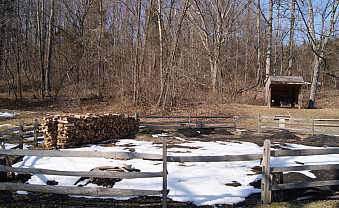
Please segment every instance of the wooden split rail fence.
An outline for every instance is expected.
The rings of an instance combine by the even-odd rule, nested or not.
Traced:
[[[236,130],[237,128],[242,129],[255,131],[280,130],[289,130],[294,132],[311,133],[312,135],[317,133],[333,135],[339,135],[339,119],[316,119],[313,115],[312,119],[298,118],[292,118],[288,116],[263,116],[259,113],[257,117],[243,116],[238,116],[235,114],[232,116],[193,116],[190,114],[183,116],[140,116],[137,112],[135,116],[139,121],[140,129],[174,129],[197,128],[232,128]],[[242,119],[250,119],[257,120],[257,127],[253,127],[250,129],[247,125],[246,127],[239,125]],[[296,128],[299,126],[303,126],[305,128]]]
[[[272,175],[277,172],[299,171],[306,170],[335,169],[339,169],[339,164],[321,165],[311,165],[287,167],[270,167],[270,157],[294,156],[324,155],[327,154],[339,154],[339,148],[308,149],[296,150],[277,150],[271,151],[271,147],[270,140],[265,140],[263,154],[232,155],[212,156],[167,156],[166,143],[163,141],[163,155],[147,154],[131,152],[116,153],[112,152],[92,152],[70,151],[48,150],[0,150],[0,154],[11,155],[66,157],[94,157],[120,159],[128,159],[139,158],[149,160],[163,160],[163,171],[158,173],[124,173],[121,176],[121,173],[91,172],[74,172],[58,171],[38,169],[32,169],[12,168],[4,166],[0,166],[0,171],[9,172],[17,172],[32,173],[75,176],[83,177],[124,178],[151,177],[163,177],[163,187],[162,191],[150,191],[101,188],[67,187],[60,187],[42,186],[23,184],[15,184],[4,182],[0,184],[0,190],[22,190],[40,192],[47,192],[77,195],[112,196],[126,196],[149,195],[155,195],[162,194],[163,198],[163,207],[166,207],[167,195],[167,162],[217,162],[261,160],[262,169],[261,200],[263,204],[271,203],[272,191],[309,187],[313,187],[333,185],[339,185],[339,180],[322,181],[303,183],[275,184]]]
[[[237,118],[236,114],[233,116],[193,116],[189,113],[188,115],[182,116],[140,116],[137,112],[135,116],[138,120],[144,120],[139,122],[140,129],[174,129],[197,128],[232,128],[236,129],[237,124],[236,123],[236,118]],[[157,120],[161,118],[161,121]],[[149,121],[143,121],[147,119]]]
[[[310,133],[313,135],[316,133],[326,134],[330,134],[339,135],[339,119],[317,119],[312,116],[312,119],[298,118],[292,118],[288,116],[262,116],[259,114],[257,118],[258,120],[258,131],[273,129],[273,130],[282,129],[297,132]],[[303,127],[304,128],[300,128],[300,126]]]
[[[37,119],[35,119],[32,127],[25,127],[23,121],[20,121],[19,127],[17,127],[3,131],[0,131],[0,136],[1,134],[2,139],[0,139],[0,144],[1,142],[3,147],[3,143],[10,143],[15,141],[18,140],[18,145],[13,148],[14,149],[18,148],[23,149],[23,145],[25,136],[26,135],[31,131],[33,131],[33,139],[34,137],[33,144],[35,146],[37,146],[38,142],[38,138],[39,126]],[[4,136],[12,133],[16,133],[16,131],[18,135],[13,137],[9,139],[5,139]]]
[[[162,172],[123,172],[101,171],[59,171],[46,169],[26,168],[17,168],[8,166],[0,165],[0,171],[5,172],[11,172],[35,174],[85,177],[114,178],[127,179],[138,178],[147,178],[162,177],[163,179],[162,190],[121,189],[113,188],[76,187],[68,186],[33,185],[29,184],[25,184],[5,182],[0,182],[0,190],[6,190],[15,191],[19,190],[26,191],[49,193],[72,195],[88,196],[105,197],[109,196],[120,197],[137,196],[158,195],[162,194],[162,207],[167,207],[167,195],[169,190],[167,190],[167,147],[165,141],[163,144],[163,153],[162,155],[127,152],[110,152],[88,151],[71,151],[49,150],[14,150],[0,149],[0,154],[6,155],[29,156],[54,157],[72,157],[95,158],[109,158],[123,160],[138,159],[163,161],[163,168]]]
[[[264,145],[263,157],[262,162],[262,172],[261,195],[261,199],[263,204],[267,204],[272,202],[272,191],[278,191],[290,189],[306,188],[313,187],[326,186],[339,185],[339,180],[318,181],[312,182],[302,182],[294,183],[280,184],[283,176],[283,172],[295,171],[316,170],[322,170],[339,169],[339,164],[306,165],[301,166],[279,167],[270,167],[270,163],[271,157],[296,156],[305,156],[320,155],[335,154],[339,154],[339,148],[310,149],[290,150],[279,150],[271,151],[271,144],[270,140],[265,140]],[[281,201],[282,196],[280,195],[277,200]],[[339,162],[339,155],[338,160]]]

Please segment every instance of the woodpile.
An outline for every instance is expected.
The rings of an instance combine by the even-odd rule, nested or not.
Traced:
[[[127,115],[110,114],[98,115],[87,114],[85,115],[58,115],[51,117],[46,117],[42,119],[42,130],[47,148],[65,148],[77,146],[83,144],[93,143],[118,137],[136,134],[139,129],[139,125],[138,121],[135,117],[131,117]]]
[[[58,121],[60,116],[56,116],[52,117],[46,117],[42,118],[41,125],[41,130],[43,134],[45,141],[45,145],[48,147],[55,147],[57,143],[58,129]]]

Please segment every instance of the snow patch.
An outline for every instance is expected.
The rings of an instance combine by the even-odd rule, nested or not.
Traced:
[[[197,205],[230,204],[234,204],[242,201],[251,194],[260,192],[260,189],[256,189],[248,184],[260,179],[261,175],[252,174],[251,168],[260,165],[259,159],[255,161],[229,162],[168,162],[168,188],[170,191],[168,196],[174,200],[181,201],[190,201]],[[38,168],[69,171],[88,171],[96,167],[103,166],[123,166],[127,164],[144,172],[158,172],[162,171],[162,163],[158,161],[152,161],[139,159],[127,160],[116,160],[107,158],[80,158],[72,157],[66,158],[25,156],[23,161],[14,165],[15,167]],[[255,154],[262,154],[263,148],[253,143],[247,142],[225,142],[221,141],[215,142],[192,141],[185,143],[180,143],[168,147],[168,155],[183,156],[232,155]],[[106,147],[99,145],[91,145],[86,147],[80,148],[61,150],[59,151],[101,151],[126,152],[126,144],[134,147],[136,153],[143,153],[162,154],[162,150],[161,145],[150,142],[126,139],[118,141],[114,147]],[[319,155],[321,156],[285,157],[272,157],[271,166],[275,167],[299,165],[294,161],[299,161],[307,165],[314,164],[333,163],[337,163],[338,159],[338,155]],[[140,179],[124,179],[114,185],[114,188],[142,189],[151,190],[162,190],[162,178],[142,178]],[[48,175],[34,175],[27,183],[44,185],[49,181],[54,180],[58,182],[58,186],[74,186],[79,177],[60,176]],[[310,148],[305,146],[289,144],[291,149]],[[224,185],[235,181],[241,185],[237,187],[228,186]],[[308,171],[302,171],[310,177],[315,177]],[[160,136],[169,136],[166,134],[160,134]],[[94,183],[87,186],[96,186]],[[123,199],[120,197],[112,197],[118,199]]]
[[[0,112],[0,117],[14,117],[19,114],[16,113],[12,113],[4,112]]]

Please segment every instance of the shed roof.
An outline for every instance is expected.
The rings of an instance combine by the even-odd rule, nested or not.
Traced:
[[[304,82],[303,78],[300,76],[269,76],[270,83],[279,83],[283,84],[281,83],[292,84],[303,84]]]

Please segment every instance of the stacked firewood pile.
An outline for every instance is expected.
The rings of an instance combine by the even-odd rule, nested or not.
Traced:
[[[53,117],[44,117],[41,122],[41,130],[43,134],[45,141],[45,145],[48,147],[54,147],[57,145],[58,127],[58,121],[60,116],[55,116]]]
[[[77,146],[82,144],[93,143],[104,140],[106,140],[123,136],[132,135],[137,133],[139,128],[138,120],[136,118],[125,115],[110,114],[96,115],[87,114],[85,115],[65,115],[61,116],[59,115],[42,119],[42,130],[45,140],[45,144],[47,148],[65,148]]]

